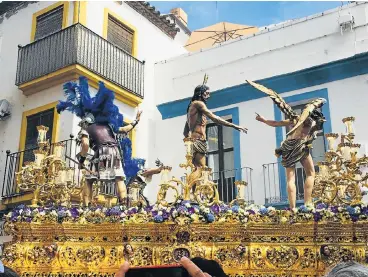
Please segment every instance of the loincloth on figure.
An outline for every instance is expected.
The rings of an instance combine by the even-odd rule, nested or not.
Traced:
[[[310,141],[306,139],[288,139],[290,140],[285,140],[282,144],[280,148],[276,149],[275,152],[276,156],[282,156],[282,165],[286,168],[290,168],[295,167],[296,163],[300,162],[308,156],[310,152],[310,146],[309,148]]]
[[[118,177],[125,179],[125,175],[122,167],[121,158],[120,152],[118,146],[115,144],[105,144],[95,148],[95,151],[93,157],[90,162],[89,166],[89,170],[93,173],[93,175],[86,173],[86,180],[93,179],[98,179],[102,181],[108,181],[113,180]]]
[[[193,143],[193,152],[195,153],[199,153],[205,155],[207,155],[208,151],[208,145],[206,140],[196,139]]]

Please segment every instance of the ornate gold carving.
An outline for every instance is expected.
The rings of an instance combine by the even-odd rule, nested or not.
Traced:
[[[273,265],[278,268],[289,268],[295,264],[299,257],[299,255],[298,251],[295,247],[281,246],[280,247],[268,249],[266,253],[266,257],[269,262]]]

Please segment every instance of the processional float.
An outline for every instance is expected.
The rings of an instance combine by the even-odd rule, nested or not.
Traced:
[[[187,171],[184,181],[170,176],[171,167],[163,166],[156,203],[150,206],[134,205],[130,207],[93,205],[87,208],[73,202],[71,195],[78,194],[81,188],[74,181],[74,168],[68,168],[62,158],[63,144],[57,144],[51,152],[46,137],[47,128],[39,126],[39,149],[35,153],[35,161],[25,165],[17,175],[18,189],[32,192],[34,196],[30,206],[20,205],[6,216],[5,230],[14,240],[6,245],[3,255],[3,262],[28,277],[39,276],[113,276],[121,264],[126,260],[134,266],[171,264],[177,262],[182,256],[199,257],[217,260],[231,276],[322,276],[329,267],[341,261],[354,260],[363,263],[368,263],[368,207],[362,201],[362,192],[367,186],[368,175],[363,173],[368,161],[367,156],[358,157],[358,144],[354,143],[353,118],[346,118],[347,133],[341,136],[341,143],[335,148],[336,134],[327,134],[328,148],[325,161],[320,163],[314,192],[315,206],[302,206],[294,210],[276,209],[270,206],[249,205],[245,200],[246,181],[236,180],[237,198],[228,205],[220,201],[216,183],[211,179],[211,168],[195,169],[192,163],[192,149],[193,141],[189,138],[185,139],[186,160],[179,166]],[[139,192],[131,193],[132,203],[138,203]],[[174,200],[170,201],[167,197],[169,190],[173,190]]]

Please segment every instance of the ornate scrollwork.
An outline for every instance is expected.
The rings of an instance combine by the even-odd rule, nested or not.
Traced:
[[[310,248],[304,248],[303,250],[303,254],[301,257],[300,265],[302,269],[313,268],[316,266],[316,254],[314,250]]]
[[[31,249],[30,248],[27,252],[27,259],[35,265],[37,264],[40,265],[47,265],[53,262],[55,258],[58,248],[56,244],[51,244],[53,245],[36,246]]]
[[[280,247],[268,249],[266,253],[266,257],[269,262],[274,266],[278,268],[288,268],[294,265],[298,259],[299,255],[298,251],[295,247],[281,246]]]
[[[264,268],[265,266],[265,260],[262,254],[262,252],[261,248],[254,248],[256,249],[252,249],[251,254],[251,260],[254,264],[256,267],[260,268]]]
[[[79,260],[83,263],[88,265],[99,266],[102,261],[105,257],[105,250],[103,247],[99,246],[88,246],[90,247],[83,248],[79,248],[77,251],[76,255]]]

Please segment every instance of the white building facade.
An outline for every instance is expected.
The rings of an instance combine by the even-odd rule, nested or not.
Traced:
[[[208,84],[213,92],[207,104],[210,109],[219,115],[249,129],[248,134],[240,134],[236,131],[225,127],[220,128],[210,125],[207,129],[210,152],[208,163],[215,173],[214,178],[219,181],[219,190],[223,198],[231,200],[234,195],[234,188],[229,186],[234,180],[241,179],[248,181],[251,186],[248,191],[249,198],[259,204],[282,203],[286,200],[286,187],[285,172],[274,154],[275,150],[285,137],[285,129],[269,127],[255,120],[255,111],[268,119],[282,120],[283,116],[271,100],[264,94],[244,83],[246,79],[258,82],[278,92],[294,108],[300,111],[305,103],[312,99],[319,97],[326,98],[327,102],[322,109],[327,121],[314,144],[312,152],[315,162],[322,159],[327,146],[323,135],[332,131],[336,133],[345,133],[342,117],[356,116],[356,141],[362,144],[362,150],[364,154],[368,140],[368,130],[366,126],[368,99],[367,95],[368,65],[368,3],[357,2],[324,13],[263,28],[256,34],[230,41],[218,46],[157,63],[155,67],[155,79],[156,105],[161,114],[161,120],[156,120],[155,147],[151,149],[150,157],[157,156],[165,162],[174,166],[173,175],[183,176],[183,171],[176,165],[184,159],[183,130],[186,119],[186,110],[194,91],[195,86],[201,84],[205,73],[209,75]],[[303,171],[300,167],[297,171],[298,198],[303,200]]]
[[[95,2],[78,1],[74,2],[2,2],[0,8],[0,81],[2,85],[0,100],[6,100],[11,105],[11,114],[0,122],[0,175],[5,177],[1,196],[17,195],[14,174],[21,165],[33,155],[18,153],[7,158],[7,149],[12,153],[37,146],[37,125],[45,125],[49,127],[49,139],[53,142],[69,139],[71,134],[77,136],[79,118],[67,112],[58,115],[55,108],[57,101],[64,98],[62,86],[67,81],[77,80],[79,76],[87,76],[92,91],[97,91],[99,81],[103,81],[107,87],[115,92],[117,104],[128,122],[134,119],[138,109],[145,110],[141,121],[132,135],[134,155],[150,159],[148,150],[151,146],[150,133],[152,129],[152,119],[158,110],[152,103],[156,102],[154,92],[154,66],[155,62],[186,53],[182,43],[183,38],[175,39],[180,29],[171,19],[162,15],[146,2],[101,1]]]

